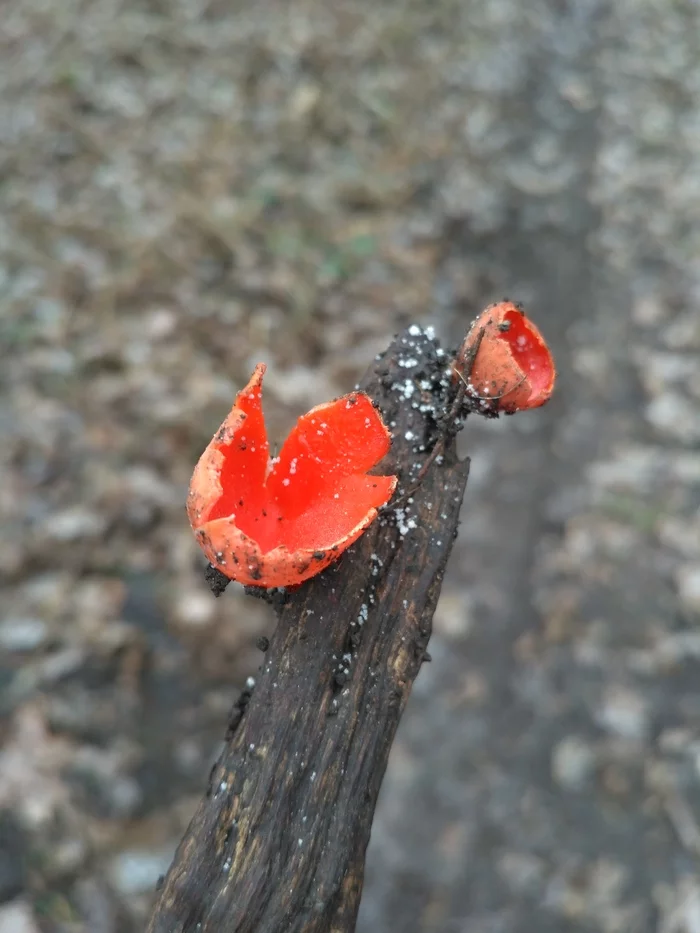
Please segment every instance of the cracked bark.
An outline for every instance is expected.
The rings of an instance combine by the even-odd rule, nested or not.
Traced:
[[[158,895],[147,933],[350,933],[354,930],[363,882],[364,862],[375,806],[393,738],[415,678],[426,656],[433,615],[454,538],[468,473],[468,461],[457,460],[453,426],[448,423],[444,456],[434,458],[410,498],[400,502],[401,516],[390,506],[337,564],[294,591],[277,610],[278,620],[254,688],[234,709],[223,751],[210,776],[209,786],[182,841]],[[381,410],[394,435],[391,451],[379,470],[400,475],[398,498],[410,490],[438,437],[438,420],[448,412],[454,388],[445,373],[448,358],[430,338],[405,333],[374,363],[360,384]]]

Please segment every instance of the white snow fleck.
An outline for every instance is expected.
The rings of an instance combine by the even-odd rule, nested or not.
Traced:
[[[408,378],[403,382],[395,383],[394,389],[403,395],[406,400],[410,399],[416,389],[414,382]]]

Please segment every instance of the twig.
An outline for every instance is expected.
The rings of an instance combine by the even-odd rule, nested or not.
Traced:
[[[430,453],[419,474],[421,481],[408,508],[414,521],[406,528],[398,527],[391,513],[380,516],[338,563],[289,594],[285,604],[277,607],[278,622],[252,693],[247,691],[235,708],[223,752],[211,774],[209,788],[188,829],[160,891],[148,931],[152,933],[349,933],[354,930],[363,881],[364,861],[376,801],[394,735],[415,678],[427,654],[433,615],[458,523],[459,510],[468,475],[468,461],[458,461],[450,419],[459,416],[462,394],[459,387],[439,441],[442,459]],[[393,446],[382,468],[407,477],[416,457],[406,436],[408,427],[435,430],[430,411],[417,411],[395,387],[406,380],[397,360],[408,339],[399,337],[360,385],[377,402],[387,421],[396,423]],[[411,352],[433,379],[436,406],[444,403],[444,363],[429,338],[411,336]]]

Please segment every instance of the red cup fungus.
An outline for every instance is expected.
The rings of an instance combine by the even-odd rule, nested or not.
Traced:
[[[458,375],[467,381],[467,394],[478,401],[483,411],[509,413],[543,406],[551,396],[557,376],[551,352],[540,331],[525,314],[520,305],[507,300],[487,307],[474,321],[457,356],[454,367]],[[470,373],[463,375],[470,352],[474,348],[482,330],[483,334]]]
[[[268,588],[294,586],[314,576],[338,558],[370,525],[395,488],[398,477],[366,474],[389,452],[391,435],[368,396],[358,391],[316,407],[298,419],[277,457],[271,461],[261,400],[265,364],[259,363],[246,387],[237,395],[231,411],[203,453],[192,475],[187,503],[188,520],[209,562],[228,577],[244,584]]]

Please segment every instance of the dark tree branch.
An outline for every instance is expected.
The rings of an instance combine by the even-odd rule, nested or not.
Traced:
[[[399,337],[369,371],[361,386],[377,403],[394,434],[391,452],[380,471],[399,473],[398,507],[389,507],[336,565],[295,590],[278,609],[278,622],[253,692],[244,694],[234,710],[224,751],[211,774],[209,787],[179,847],[159,895],[148,930],[154,933],[350,933],[354,930],[363,881],[364,863],[376,801],[397,726],[426,653],[434,612],[457,527],[469,462],[456,459],[455,387],[448,373],[449,359],[430,338],[409,331]],[[416,486],[416,479],[437,443],[441,448]]]

